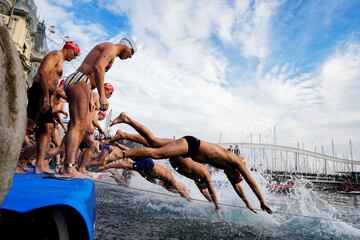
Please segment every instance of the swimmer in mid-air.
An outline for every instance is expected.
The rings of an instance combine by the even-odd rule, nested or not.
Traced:
[[[153,159],[149,158],[139,157],[135,157],[137,158],[132,158],[133,162],[128,159],[124,159],[105,164],[98,169],[99,172],[106,169],[115,168],[119,168],[123,169],[136,171],[143,177],[150,182],[156,184],[160,185],[166,189],[171,192],[178,193],[183,197],[189,201],[191,201],[189,191],[183,184],[176,180],[171,172],[159,164],[154,163]],[[130,149],[124,145],[116,144],[117,147],[106,144],[103,149],[103,151],[108,153],[118,148],[125,150]],[[107,156],[107,154],[101,154],[103,158]]]
[[[105,157],[104,163],[108,163],[123,158],[141,157],[157,159],[162,159],[180,156],[184,158],[190,157],[193,160],[199,163],[206,163],[223,170],[227,175],[229,179],[233,179],[234,181],[230,180],[233,185],[241,186],[235,183],[241,181],[240,176],[242,176],[248,184],[260,202],[261,209],[271,214],[272,210],[268,205],[259,187],[243,162],[243,156],[238,156],[218,145],[201,140],[198,139],[192,136],[186,136],[179,139],[169,139],[168,143],[158,148],[143,147],[124,150],[125,149],[114,148],[106,158]],[[124,113],[122,113],[110,124],[113,125],[120,123],[128,123],[132,120]],[[239,195],[240,189],[235,189]],[[254,208],[247,206],[253,211]]]

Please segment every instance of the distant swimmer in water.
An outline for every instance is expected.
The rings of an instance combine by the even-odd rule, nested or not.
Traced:
[[[178,193],[183,197],[189,201],[191,201],[191,197],[187,188],[180,182],[176,180],[171,172],[159,164],[154,163],[153,159],[149,158],[139,157],[132,158],[133,162],[128,159],[124,159],[105,164],[98,169],[99,172],[106,169],[117,168],[136,171],[149,182],[160,185],[166,189],[171,192]],[[117,144],[117,147],[109,145],[105,145],[104,149],[109,153],[115,149],[129,150],[129,148],[121,144]],[[102,155],[102,157],[106,157],[107,155]],[[116,180],[120,182],[120,179]]]
[[[207,200],[215,204],[216,209],[221,209],[217,199],[215,190],[211,182],[211,178],[209,172],[205,166],[192,160],[190,157],[186,158],[179,156],[169,158],[170,163],[175,170],[181,174],[193,180],[200,191]],[[124,132],[120,130],[117,131],[115,136],[111,140],[112,143],[120,139],[125,139],[140,143],[146,146],[151,147],[158,148],[163,146],[173,141],[173,139],[161,138],[156,137],[150,130],[138,122],[126,116],[125,113],[122,113],[122,117],[123,121],[133,127],[140,134],[132,134]],[[250,205],[247,200],[246,201],[250,209],[252,209]],[[240,197],[246,199],[245,194]],[[111,124],[115,124],[114,122]]]
[[[65,156],[64,173],[77,178],[87,178],[87,176],[78,171],[75,167],[76,157],[77,150],[84,137],[92,128],[92,120],[89,116],[94,110],[94,103],[92,100],[91,93],[96,87],[99,95],[100,109],[101,111],[105,111],[109,108],[109,103],[105,94],[104,83],[105,73],[112,67],[114,60],[118,57],[123,60],[127,59],[132,57],[136,51],[136,46],[133,40],[129,38],[124,38],[115,44],[108,42],[101,43],[95,46],[88,54],[78,69],[78,70],[68,76],[64,85],[69,104],[70,122],[65,138]]]
[[[186,136],[179,139],[174,139],[161,147],[157,148],[144,147],[125,150],[121,150],[116,148],[106,157],[104,162],[107,163],[119,159],[130,157],[130,158],[137,157],[141,157],[157,159],[165,159],[180,156],[184,158],[189,157],[195,161],[201,163],[207,163],[217,168],[225,170],[225,173],[233,185],[240,186],[239,184],[233,184],[235,183],[239,183],[241,180],[240,176],[242,176],[248,184],[260,202],[261,209],[271,214],[272,212],[271,208],[267,205],[266,201],[259,187],[243,162],[243,156],[237,156],[232,152],[229,151],[218,145],[201,140],[198,139],[192,136]],[[112,123],[112,125],[120,123],[126,123],[129,121],[129,117],[125,113],[121,113]],[[239,189],[235,189],[239,195],[241,194]],[[254,209],[250,206],[252,210]]]

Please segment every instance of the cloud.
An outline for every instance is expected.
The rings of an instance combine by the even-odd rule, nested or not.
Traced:
[[[235,139],[252,129],[264,129],[270,127],[272,122],[261,110],[253,109],[253,104],[223,87],[230,85],[226,78],[226,72],[229,66],[229,62],[225,54],[214,41],[214,35],[224,44],[233,44],[240,39],[240,43],[244,46],[246,55],[253,55],[257,57],[265,57],[264,53],[259,54],[249,50],[247,36],[255,36],[261,32],[261,37],[254,37],[254,41],[258,42],[256,49],[265,49],[267,32],[261,26],[266,25],[277,5],[262,3],[250,8],[250,3],[246,1],[227,4],[222,1],[199,2],[193,1],[161,1],[161,4],[137,1],[100,1],[100,5],[108,10],[120,15],[127,14],[132,28],[132,33],[141,46],[141,50],[134,58],[137,67],[132,68],[122,68],[123,64],[115,64],[107,77],[111,80],[115,76],[122,76],[126,89],[131,88],[130,95],[124,97],[136,101],[138,96],[146,99],[145,103],[137,102],[137,106],[141,105],[144,109],[153,109],[161,115],[154,116],[164,122],[175,125],[174,118],[177,122],[175,129],[181,134],[191,129],[206,138],[217,136],[219,132],[234,132],[232,137],[229,133],[229,138]],[[133,106],[129,100],[120,100],[129,106]],[[142,90],[131,89],[134,85],[140,85]],[[125,80],[126,76],[132,76],[131,80]],[[245,32],[241,29],[249,25]],[[161,130],[169,136],[169,131]],[[154,122],[159,121],[148,116]],[[241,51],[243,47],[236,48]],[[131,70],[132,74],[126,72]],[[261,44],[265,46],[259,48]],[[170,126],[171,131],[174,127]]]
[[[123,111],[143,123],[161,137],[179,137],[189,134],[208,140],[217,142],[221,131],[223,141],[231,142],[248,141],[251,131],[254,137],[261,133],[263,141],[273,142],[273,127],[276,126],[279,142],[293,146],[298,141],[318,146],[330,141],[332,137],[344,143],[353,138],[355,143],[360,144],[360,139],[353,135],[359,130],[359,86],[360,52],[358,43],[346,43],[334,52],[326,52],[327,57],[317,63],[317,69],[308,70],[293,63],[283,62],[272,55],[272,47],[274,43],[271,34],[275,26],[272,19],[284,1],[150,1],[126,1],[98,0],[98,5],[104,12],[108,11],[127,18],[130,28],[122,28],[122,34],[116,35],[107,32],[105,27],[91,19],[77,19],[75,10],[67,6],[36,0],[37,4],[42,6],[42,12],[48,24],[53,24],[59,27],[59,35],[68,35],[80,42],[84,49],[84,54],[100,41],[115,41],[124,35],[131,35],[137,42],[139,50],[132,59],[124,61],[116,59],[112,68],[106,75],[106,81],[114,84],[116,89],[110,102],[115,115]],[[229,80],[227,74],[229,70],[239,68],[250,71],[246,68],[256,69],[253,73],[248,74],[248,80]],[[243,58],[246,64],[240,66],[238,58]],[[270,63],[269,59],[279,60]],[[231,53],[236,60],[231,59]]]
[[[95,22],[77,18],[76,11],[72,11],[64,8],[73,6],[73,1],[67,1],[62,3],[56,2],[51,2],[44,0],[34,0],[39,9],[40,19],[44,19],[47,27],[56,26],[57,32],[53,34],[47,31],[48,42],[50,49],[60,49],[63,45],[65,36],[69,36],[71,40],[75,40],[81,48],[82,55],[76,60],[69,63],[65,63],[64,74],[67,75],[74,71],[81,63],[87,52],[93,48],[95,44],[102,41],[108,37],[108,34],[103,26]]]
[[[233,33],[235,37],[234,38],[234,44],[240,41],[242,43],[243,49],[245,55],[262,59],[267,57],[270,51],[269,44],[269,39],[268,35],[270,30],[271,24],[271,18],[276,12],[277,7],[279,7],[281,1],[256,1],[253,7],[249,7],[249,4],[238,5],[238,8],[234,8],[240,13],[237,15],[236,22]]]
[[[261,96],[266,96],[267,101],[267,106],[276,112],[276,121],[282,133],[281,139],[286,143],[300,141],[319,145],[330,142],[333,138],[342,149],[346,149],[349,138],[352,138],[359,145],[359,138],[354,134],[360,130],[360,101],[357,96],[360,94],[360,84],[358,80],[360,77],[360,44],[348,43],[345,47],[341,47],[324,61],[316,72],[310,73],[305,73],[291,77],[286,74],[292,71],[286,68],[274,67],[270,72],[265,74],[264,78],[259,83],[261,86]]]

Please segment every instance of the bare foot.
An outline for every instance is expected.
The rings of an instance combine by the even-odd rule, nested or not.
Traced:
[[[85,169],[79,169],[79,172],[91,178],[93,178],[94,174],[93,176],[93,173],[90,172]]]
[[[23,170],[23,169],[18,166],[16,166],[16,168],[15,173],[20,174],[26,174],[27,172]]]
[[[37,174],[41,174],[43,173],[48,174],[52,174],[56,173],[52,170],[50,168],[47,164],[37,164],[35,168],[35,173]]]
[[[118,148],[114,148],[107,157],[103,160],[103,164],[104,164],[114,161],[118,159],[124,158],[124,151]]]
[[[125,134],[125,132],[120,130],[117,130],[116,134],[111,138],[110,142],[114,142],[118,140],[122,139]]]
[[[124,112],[123,112],[111,122],[110,126],[111,126],[121,123],[126,123],[127,117],[126,113]]]
[[[23,170],[26,171],[30,170],[29,169],[29,167],[27,165],[27,160],[21,159],[20,161],[19,159],[17,166]]]
[[[76,170],[76,168],[72,167],[64,167],[64,174],[66,174],[74,178],[85,178],[89,179],[90,177]]]

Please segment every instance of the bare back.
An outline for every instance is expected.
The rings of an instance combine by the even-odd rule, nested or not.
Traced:
[[[220,146],[216,144],[211,143],[201,140],[200,147],[198,152],[195,156],[193,160],[199,163],[207,163],[215,167],[222,169],[233,168],[236,164],[236,162],[242,161],[241,157],[240,157]]]
[[[90,78],[91,83],[91,87],[92,89],[96,88],[95,75],[95,66],[100,62],[101,58],[106,58],[107,62],[107,64],[105,68],[105,72],[107,72],[111,67],[114,61],[114,60],[117,56],[117,49],[116,45],[109,42],[105,42],[97,45],[91,50],[85,58],[78,70],[79,71],[83,73]]]
[[[187,177],[192,179],[196,178],[197,179],[200,177],[205,177],[210,174],[209,173],[206,167],[204,166],[200,163],[194,161],[190,158],[184,158],[179,156],[177,157],[173,157],[169,159],[170,163],[175,170],[181,174]]]

